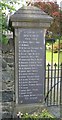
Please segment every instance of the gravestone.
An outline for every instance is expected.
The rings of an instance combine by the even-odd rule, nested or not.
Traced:
[[[26,6],[28,7],[23,7],[19,9],[19,10],[15,12],[15,14],[10,17],[10,25],[14,31],[14,35],[15,51],[15,92],[16,106],[27,105],[25,104],[33,105],[41,103],[43,103],[44,99],[44,90],[45,72],[45,34],[46,30],[50,25],[53,19],[44,12],[38,8],[33,6]]]

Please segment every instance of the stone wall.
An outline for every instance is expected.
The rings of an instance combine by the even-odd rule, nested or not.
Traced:
[[[2,45],[2,106],[3,116],[1,117],[5,118],[9,118],[13,115],[14,103],[14,48],[12,39],[9,41],[12,41],[7,43],[9,44],[5,45]]]

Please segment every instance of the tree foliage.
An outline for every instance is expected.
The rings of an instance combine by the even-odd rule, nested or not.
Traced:
[[[35,2],[34,5],[38,7],[48,14],[49,15],[53,17],[54,18],[53,23],[49,29],[51,31],[55,34],[62,34],[62,12],[59,8],[59,5],[55,2]]]
[[[5,34],[6,31],[8,31],[8,20],[9,14],[11,14],[16,11],[15,4],[19,4],[20,2],[20,0],[15,1],[17,0],[3,0],[1,1],[0,2],[0,6],[1,14],[0,12],[1,16],[0,14],[1,17],[0,22],[2,25],[2,29],[1,27],[2,31],[2,43],[7,43],[8,39],[6,35]],[[1,43],[1,39],[0,41]]]

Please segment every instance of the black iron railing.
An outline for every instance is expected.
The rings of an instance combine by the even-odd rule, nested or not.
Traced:
[[[46,80],[45,84],[46,82],[45,87],[45,100],[48,106],[49,104],[50,106],[53,105],[60,105],[61,103],[61,88],[62,74],[62,62],[60,65],[58,70],[58,65],[55,63],[53,66],[53,68],[50,67],[52,66],[48,63],[46,70]]]

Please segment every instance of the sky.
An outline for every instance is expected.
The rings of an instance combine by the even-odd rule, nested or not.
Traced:
[[[62,0],[57,0],[57,2],[60,6],[60,3]]]

